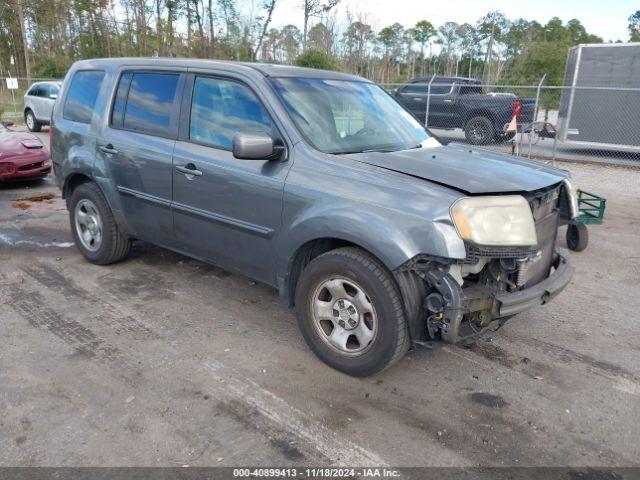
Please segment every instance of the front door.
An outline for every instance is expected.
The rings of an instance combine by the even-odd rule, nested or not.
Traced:
[[[177,238],[188,253],[212,262],[222,267],[239,272],[268,283],[274,284],[275,240],[280,228],[285,177],[290,165],[286,159],[272,161],[262,160],[237,160],[232,153],[232,140],[235,133],[260,131],[267,132],[275,138],[281,138],[267,111],[255,93],[245,84],[232,78],[192,75],[187,82],[182,111],[189,112],[182,117],[180,138],[176,143],[173,158],[173,200],[174,224]]]
[[[396,94],[396,96],[401,104],[404,105],[424,126],[425,119],[425,115],[427,104],[427,82],[419,81],[401,87]]]
[[[176,139],[181,89],[185,77],[178,72],[135,71],[122,73],[114,101],[112,117],[98,137],[97,156],[102,162],[108,178],[114,178],[124,216],[138,238],[166,246],[174,246],[173,222],[170,207],[172,196],[172,155]]]

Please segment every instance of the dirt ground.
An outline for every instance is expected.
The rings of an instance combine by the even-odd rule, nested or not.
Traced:
[[[140,242],[126,261],[104,268],[86,263],[72,244],[66,209],[52,181],[0,187],[0,411],[0,466],[47,465],[51,466],[310,465],[473,466],[640,466],[640,323],[640,169],[561,164],[571,170],[577,185],[608,197],[606,224],[590,228],[591,242],[587,251],[569,256],[577,271],[571,285],[552,303],[514,318],[488,342],[482,341],[471,349],[448,346],[419,357],[412,352],[395,367],[369,379],[354,379],[328,368],[311,354],[298,331],[292,312],[278,304],[273,288]]]

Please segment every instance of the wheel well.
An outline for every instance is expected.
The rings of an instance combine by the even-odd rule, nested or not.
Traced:
[[[320,238],[308,242],[298,248],[290,265],[286,286],[287,288],[287,301],[290,307],[294,306],[295,293],[298,280],[305,267],[316,257],[329,251],[348,246],[359,248],[370,253],[365,249],[354,243],[344,240],[336,238]]]
[[[91,178],[83,174],[75,173],[66,178],[62,191],[63,198],[69,198],[75,188],[84,183],[92,181]]]

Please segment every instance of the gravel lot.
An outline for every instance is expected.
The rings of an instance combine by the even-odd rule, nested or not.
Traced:
[[[481,466],[640,466],[639,420],[640,416],[640,170],[568,164],[578,186],[608,197],[606,224],[590,228],[591,244],[585,252],[569,255],[578,272],[565,292],[549,305],[516,317],[488,342],[482,341],[470,349],[448,346],[421,357],[411,353],[392,369],[369,379],[352,379],[325,366],[310,353],[299,334],[292,312],[279,305],[273,288],[140,242],[125,262],[104,268],[85,262],[71,242],[66,209],[52,181],[0,187],[0,384],[0,466],[47,465],[51,466],[308,465]]]

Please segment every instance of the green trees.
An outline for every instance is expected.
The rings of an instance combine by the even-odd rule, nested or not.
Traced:
[[[629,37],[629,42],[640,42],[640,10],[638,10],[628,18],[629,24],[628,23]]]
[[[295,63],[297,66],[329,70],[335,70],[337,66],[333,57],[323,52],[315,50],[307,50],[307,51],[299,55],[296,59]]]
[[[61,77],[75,59],[109,56],[178,56],[273,62],[288,64],[300,63],[318,68],[322,65],[366,76],[378,82],[399,82],[415,75],[455,75],[481,78],[487,83],[532,83],[547,72],[548,82],[558,83],[563,75],[567,48],[580,43],[601,42],[600,38],[589,33],[579,20],[553,18],[545,24],[521,18],[510,20],[500,11],[491,11],[474,23],[439,22],[437,27],[427,18],[406,27],[397,23],[375,30],[364,13],[354,18],[347,10],[346,21],[340,21],[334,11],[340,0],[303,0],[299,6],[300,26],[278,24],[277,7],[280,0],[81,0],[5,0],[0,6],[0,78],[9,70],[13,76]],[[640,10],[629,17],[628,30],[630,41],[640,41]]]

